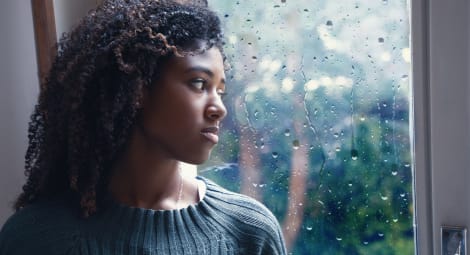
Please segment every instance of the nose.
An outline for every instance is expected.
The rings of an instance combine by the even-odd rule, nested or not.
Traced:
[[[223,119],[227,114],[227,112],[226,108],[221,99],[217,95],[217,98],[211,101],[206,108],[205,112],[206,118],[207,118],[212,121],[219,121]]]

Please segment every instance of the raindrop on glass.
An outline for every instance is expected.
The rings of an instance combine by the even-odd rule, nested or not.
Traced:
[[[287,128],[284,132],[284,134],[286,137],[290,136],[290,130],[288,129]]]
[[[333,26],[333,22],[330,20],[329,19],[326,23],[326,25],[330,27]]]
[[[384,38],[380,37],[378,39],[379,44],[380,43],[384,43]]]
[[[396,176],[398,173],[398,165],[396,164],[392,164],[392,171],[391,172],[393,176]]]
[[[313,228],[314,227],[308,226],[305,228],[309,231],[311,231]]]
[[[272,157],[276,159],[277,157],[278,159],[279,154],[277,152],[273,152],[272,155]]]
[[[352,149],[351,152],[351,159],[353,160],[357,160],[358,158],[358,151],[356,149]]]
[[[299,140],[294,140],[292,144],[293,144],[293,149],[297,150],[300,146],[300,144]]]

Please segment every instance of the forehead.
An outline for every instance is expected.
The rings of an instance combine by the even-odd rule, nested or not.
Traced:
[[[201,53],[189,54],[185,56],[181,57],[172,57],[166,64],[166,71],[189,71],[195,68],[201,68],[210,70],[215,73],[224,74],[224,64],[223,57],[219,49],[215,47],[210,48]]]

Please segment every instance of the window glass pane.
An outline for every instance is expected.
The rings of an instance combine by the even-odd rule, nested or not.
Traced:
[[[223,18],[227,40],[225,51],[231,66],[227,73],[229,95],[224,99],[230,114],[222,123],[221,143],[216,147],[209,163],[199,168],[199,174],[210,178],[230,189],[247,194],[261,201],[269,207],[281,222],[289,250],[294,254],[414,254],[411,147],[410,142],[410,46],[409,13],[407,1],[368,0],[340,1],[315,0],[239,1],[213,0],[209,3]]]

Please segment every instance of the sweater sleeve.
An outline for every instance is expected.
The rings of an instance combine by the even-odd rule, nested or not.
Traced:
[[[69,218],[64,211],[53,207],[45,208],[41,206],[32,205],[19,211],[10,217],[0,231],[0,254],[17,255],[36,254],[43,255],[68,254],[72,255],[78,252],[76,248],[79,242],[79,237],[78,230],[65,218]]]
[[[266,239],[261,248],[261,254],[264,255],[286,255],[287,253],[285,245],[285,240],[284,240],[281,228],[276,218],[269,211],[269,216],[268,216],[273,222],[275,227],[271,229],[271,231],[266,232],[269,233],[266,237]]]

